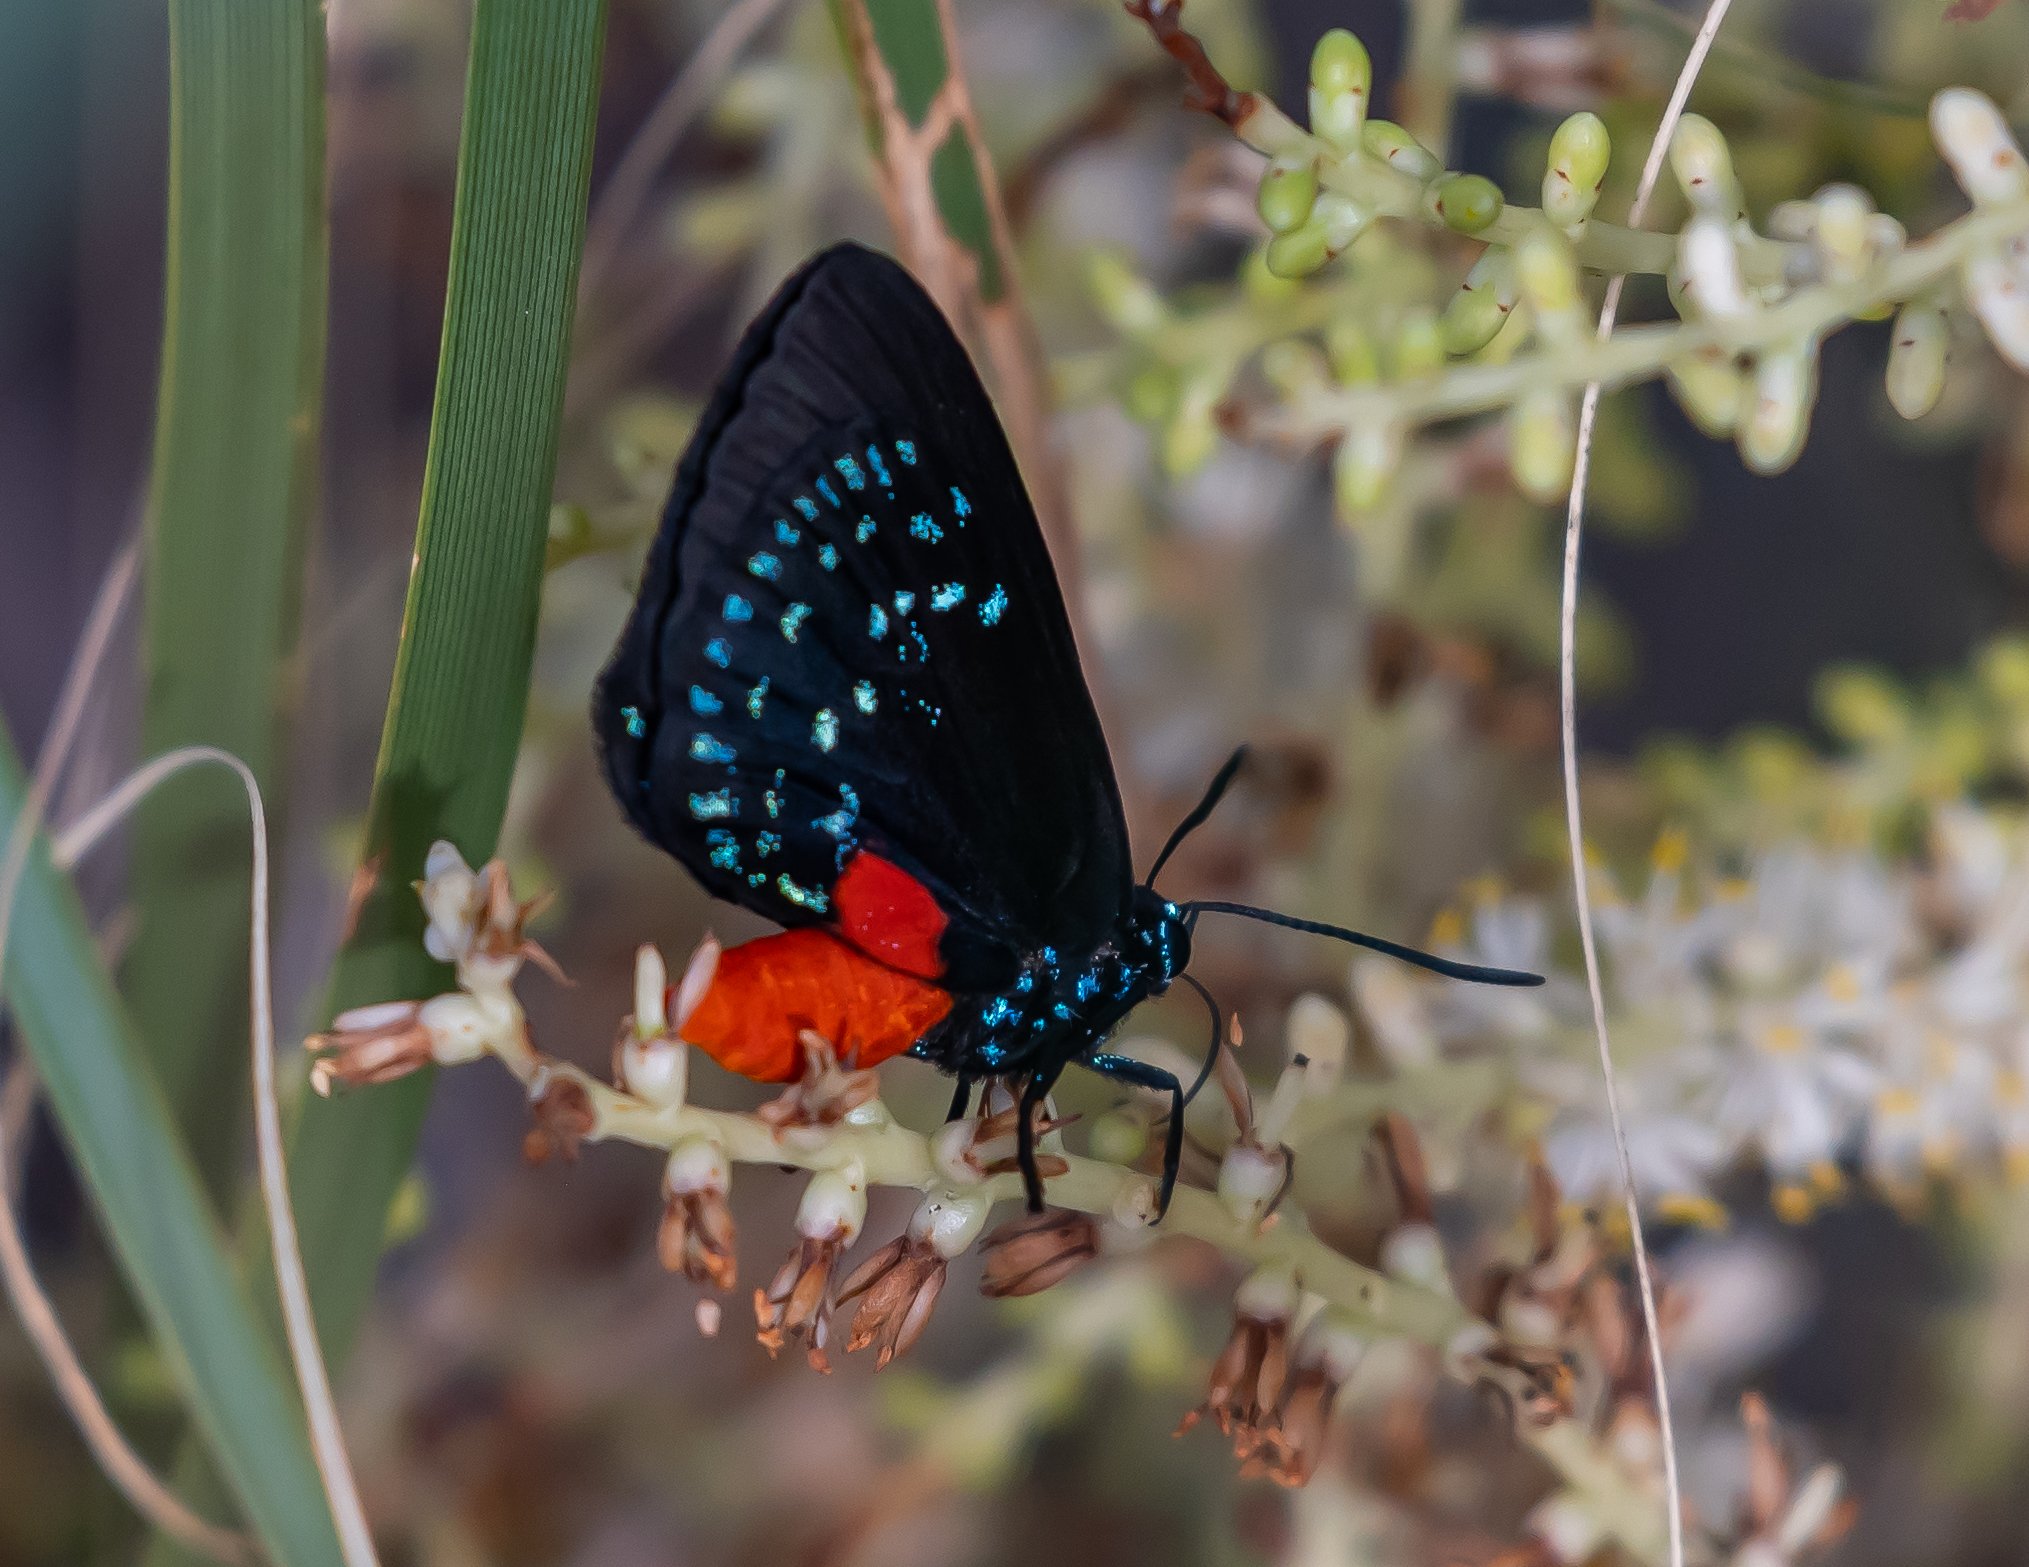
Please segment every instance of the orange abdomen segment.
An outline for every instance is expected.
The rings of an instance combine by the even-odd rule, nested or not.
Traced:
[[[803,1062],[798,1034],[810,1029],[831,1043],[842,1060],[866,1068],[907,1050],[950,1011],[952,995],[941,988],[886,967],[818,929],[798,929],[748,942],[722,952],[709,988],[682,1024],[681,1036],[733,1072],[757,1081],[784,1082],[800,1076]]]

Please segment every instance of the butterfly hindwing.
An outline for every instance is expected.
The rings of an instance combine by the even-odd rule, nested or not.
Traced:
[[[1036,518],[983,386],[937,308],[898,265],[856,246],[824,252],[790,280],[747,334],[681,465],[634,611],[596,693],[594,714],[610,781],[637,827],[683,862],[714,893],[791,926],[828,925],[874,956],[961,990],[997,989],[1040,946],[1102,940],[1122,910],[1131,878],[1125,829],[1110,764]]]

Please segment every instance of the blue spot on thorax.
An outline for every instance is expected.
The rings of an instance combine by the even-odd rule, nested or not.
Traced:
[[[858,491],[865,487],[865,477],[856,460],[852,455],[848,454],[837,458],[834,465],[845,481],[850,490]]]
[[[770,684],[769,677],[763,676],[748,692],[746,705],[750,718],[757,720],[761,717],[764,703]]]
[[[963,492],[954,485],[950,490],[954,505],[954,512],[962,527],[965,519],[971,515],[972,509],[970,502]]]
[[[803,516],[806,521],[815,521],[818,514],[816,505],[806,497],[797,497],[794,502],[795,509]]]
[[[915,465],[917,461],[917,450],[914,442],[907,440],[897,440],[895,444],[897,453],[903,464],[911,466]]]
[[[931,606],[934,611],[947,612],[963,602],[965,595],[965,589],[962,583],[953,582],[935,588],[932,593]]]
[[[917,512],[911,518],[909,531],[913,538],[926,542],[939,542],[943,537],[943,531],[927,512]]]
[[[747,562],[747,568],[750,573],[764,580],[774,581],[779,579],[782,568],[780,558],[771,552],[761,551],[752,555]]]
[[[728,789],[721,789],[707,793],[691,793],[688,801],[690,813],[694,819],[701,821],[730,818],[737,814],[738,804]]]
[[[837,548],[832,544],[827,542],[820,546],[818,553],[819,563],[824,570],[830,571],[835,569],[839,560]]]
[[[750,621],[753,615],[753,607],[750,601],[740,595],[730,594],[725,598],[722,610],[723,618],[730,623],[744,623]]]
[[[869,635],[875,639],[882,638],[888,627],[887,615],[881,606],[877,604],[870,606],[869,619]]]
[[[818,477],[815,486],[828,504],[835,509],[840,507],[841,503],[837,493],[827,477]]]
[[[997,624],[1008,607],[1008,596],[1003,585],[996,584],[991,594],[978,610],[983,625],[992,626]]]
[[[798,601],[791,604],[780,619],[780,629],[785,639],[792,643],[796,642],[798,630],[811,611],[811,605]]]
[[[866,454],[876,480],[885,489],[892,489],[892,479],[877,446],[870,445],[867,449]]]
[[[697,685],[693,684],[689,689],[689,704],[693,713],[699,716],[711,716],[722,712],[724,704],[719,697]]]
[[[726,745],[710,734],[701,731],[693,736],[689,750],[690,758],[711,764],[724,765],[734,763],[737,754],[734,748]]]
[[[773,521],[776,540],[784,547],[793,547],[800,542],[801,532],[784,519],[778,518]]]
[[[730,663],[730,646],[724,638],[713,638],[705,645],[704,654],[706,660],[722,670],[728,668]]]
[[[855,529],[855,538],[856,542],[863,544],[873,537],[877,530],[877,525],[870,516],[863,516],[861,520]]]

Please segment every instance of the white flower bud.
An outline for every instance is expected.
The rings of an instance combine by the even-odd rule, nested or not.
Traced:
[[[684,1027],[710,988],[715,976],[722,949],[716,937],[706,936],[692,956],[669,1004],[666,1025],[670,1031],[680,1037]]]
[[[1306,1327],[1293,1359],[1300,1366],[1322,1368],[1334,1384],[1342,1385],[1350,1379],[1366,1352],[1370,1341],[1356,1319],[1342,1309],[1328,1306],[1317,1314]]]
[[[694,1134],[680,1139],[672,1148],[665,1168],[664,1179],[665,1190],[670,1196],[679,1197],[708,1193],[722,1196],[730,1189],[731,1167],[725,1151],[714,1139]]]
[[[1945,311],[1935,299],[1904,304],[1894,323],[1886,371],[1886,388],[1889,401],[1899,415],[1912,420],[1922,417],[1936,405],[1945,383],[1950,329]]]
[[[1278,1148],[1262,1148],[1250,1143],[1236,1143],[1228,1149],[1221,1162],[1217,1182],[1217,1193],[1229,1212],[1244,1225],[1251,1227],[1258,1225],[1281,1190],[1287,1177],[1287,1165]]]
[[[464,1064],[478,1059],[487,1053],[499,1035],[503,1020],[498,1011],[465,994],[448,993],[422,1003],[417,1019],[430,1035],[432,1059],[441,1065]]]
[[[620,1051],[619,1072],[622,1087],[635,1097],[659,1109],[677,1109],[686,1102],[689,1047],[671,1036],[661,1035],[645,1039],[631,1035],[623,1041]]]
[[[1976,204],[1995,204],[2029,197],[2029,167],[2003,116],[1990,98],[1972,88],[1954,87],[1938,92],[1931,101],[1929,118],[1933,135],[1962,187]]]
[[[1401,1224],[1387,1236],[1382,1245],[1380,1259],[1383,1271],[1394,1277],[1447,1294],[1452,1292],[1441,1241],[1435,1229],[1426,1223]]]
[[[1816,198],[1819,215],[1812,239],[1825,277],[1834,282],[1849,282],[1861,275],[1873,259],[1874,237],[1870,220],[1874,213],[1872,201],[1857,186],[1836,183],[1821,190]]]
[[[1697,315],[1711,319],[1737,319],[1751,308],[1743,284],[1738,249],[1730,220],[1711,212],[1698,212],[1688,223],[1679,240],[1679,267],[1688,299]]]
[[[634,993],[633,1032],[636,1038],[645,1040],[666,1032],[668,1025],[666,1015],[667,974],[664,961],[654,944],[643,944],[637,951]]]
[[[2016,369],[2029,371],[2029,280],[2009,249],[1995,248],[1972,255],[1964,264],[1963,280],[1968,300],[1998,350]]]
[[[823,1170],[815,1174],[805,1189],[796,1214],[796,1227],[799,1234],[810,1240],[836,1239],[848,1243],[857,1238],[866,1216],[867,1206],[864,1170],[855,1161],[843,1170]]]
[[[482,903],[478,877],[449,840],[436,840],[426,855],[424,879],[417,889],[428,924],[423,941],[428,952],[440,962],[457,963],[469,953]]]
[[[1236,1292],[1234,1308],[1236,1317],[1261,1323],[1287,1323],[1295,1317],[1301,1296],[1294,1270],[1286,1264],[1269,1263],[1258,1268],[1243,1281]]]
[[[1782,471],[1794,461],[1803,443],[1815,397],[1818,345],[1813,339],[1764,351],[1755,365],[1749,396],[1751,400],[1737,434],[1738,449],[1749,469],[1764,475]]]
[[[1828,1523],[1843,1491],[1843,1475],[1836,1465],[1825,1463],[1816,1467],[1795,1492],[1778,1528],[1774,1543],[1782,1559],[1789,1561],[1803,1554]]]
[[[944,1180],[960,1186],[978,1185],[984,1178],[982,1172],[969,1157],[975,1141],[977,1122],[962,1117],[944,1123],[929,1139],[932,1163]]]
[[[1539,224],[1528,232],[1515,248],[1515,264],[1521,295],[1528,303],[1539,334],[1547,344],[1571,345],[1586,337],[1591,327],[1585,311],[1576,259],[1568,240],[1554,228]]]
[[[1373,220],[1374,212],[1335,192],[1324,192],[1317,198],[1311,222],[1322,232],[1328,258],[1346,251]]]
[[[1688,200],[1699,214],[1710,214],[1729,221],[1744,215],[1744,206],[1725,137],[1711,121],[1697,114],[1684,114],[1673,136],[1669,153],[1671,168]]]
[[[907,1231],[910,1239],[925,1246],[947,1261],[954,1259],[970,1248],[983,1232],[991,1205],[977,1196],[944,1192],[925,1196],[912,1216]]]
[[[1292,1003],[1285,1028],[1286,1044],[1292,1062],[1304,1063],[1304,1093],[1314,1096],[1330,1091],[1342,1076],[1350,1044],[1351,1024],[1345,1012],[1325,997],[1308,991]]]

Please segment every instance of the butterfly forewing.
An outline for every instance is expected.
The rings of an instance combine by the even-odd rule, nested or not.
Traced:
[[[610,781],[635,824],[721,896],[788,925],[837,924],[839,878],[861,853],[873,853],[927,888],[943,918],[937,978],[952,989],[997,990],[1041,946],[1100,942],[1122,912],[1131,879],[1126,836],[1111,768],[1039,528],[1002,432],[968,358],[933,303],[894,262],[846,245],[821,254],[790,281],[748,333],[681,466],[635,609],[597,691],[594,714]],[[874,957],[888,953],[847,930]]]

